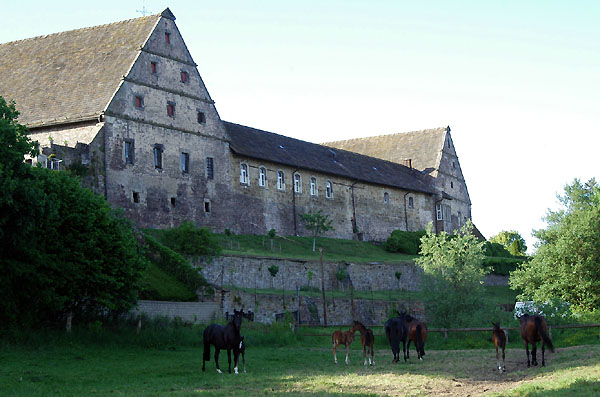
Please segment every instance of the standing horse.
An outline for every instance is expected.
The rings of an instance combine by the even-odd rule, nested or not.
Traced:
[[[492,321],[493,329],[492,339],[496,350],[497,364],[498,371],[501,373],[506,371],[505,366],[505,354],[506,340],[506,336],[504,332],[500,327],[500,322],[494,323]],[[499,348],[501,349],[502,353],[502,365],[500,365]]]
[[[408,331],[406,321],[406,313],[402,313],[398,312],[399,316],[391,319],[387,320],[384,326],[386,335],[390,344],[394,358],[393,357],[393,362],[399,362],[399,347],[401,341],[403,344],[403,352],[404,360],[407,361],[406,350],[406,345],[407,335]]]
[[[340,330],[336,330],[332,335],[332,339],[334,360],[335,364],[337,364],[337,357],[336,355],[338,345],[345,345],[346,349],[346,358],[345,360],[346,364],[349,364],[349,355],[350,345],[354,338],[354,332],[352,329],[344,332]]]
[[[535,367],[537,365],[536,346],[537,342],[541,340],[542,342],[542,366],[545,366],[545,345],[547,344],[549,349],[553,352],[554,348],[552,342],[547,334],[547,324],[545,318],[539,315],[534,315],[532,316],[525,314],[519,317],[521,328],[521,335],[524,342],[527,356],[527,366],[530,367],[529,347],[528,346],[530,342],[532,345],[532,349],[531,353],[532,357],[532,363]]]
[[[241,342],[243,346],[242,338],[240,333],[243,316],[252,320],[252,313],[246,313],[242,310],[240,311],[234,310],[233,318],[228,324],[224,326],[217,324],[211,324],[204,330],[203,337],[204,342],[203,361],[202,371],[205,372],[205,362],[210,360],[210,348],[213,344],[215,348],[215,352],[214,356],[217,372],[222,373],[219,364],[219,354],[221,349],[226,349],[229,367],[227,372],[231,373],[231,350],[234,350],[234,372],[238,375],[238,365],[240,349],[238,346]]]
[[[358,321],[354,321],[354,325],[351,331],[359,331],[361,335],[361,342],[363,349],[364,366],[368,365],[367,364],[367,354],[371,353],[370,354],[369,361],[369,365],[374,365],[374,335],[372,330],[367,328],[361,323]]]
[[[424,346],[427,336],[428,329],[426,324],[416,319],[409,315],[406,315],[407,327],[408,333],[407,340],[408,338],[407,347],[407,358],[409,358],[410,343],[413,341],[417,352],[417,358],[422,361],[424,354],[425,356]]]

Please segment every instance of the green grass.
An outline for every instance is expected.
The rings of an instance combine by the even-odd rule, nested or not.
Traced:
[[[427,340],[425,361],[417,361],[413,355],[409,361],[392,364],[390,350],[381,338],[376,347],[375,367],[362,366],[362,354],[356,341],[352,346],[349,365],[343,364],[344,349],[338,350],[338,366],[334,365],[329,338],[296,337],[284,326],[269,327],[259,324],[243,323],[243,332],[248,338],[246,358],[248,373],[238,375],[216,374],[214,360],[207,363],[207,372],[202,373],[201,327],[176,326],[155,322],[139,335],[129,328],[111,330],[95,327],[77,329],[71,336],[56,331],[18,336],[18,343],[4,338],[0,344],[0,389],[5,396],[80,396],[85,395],[168,396],[293,395],[455,395],[476,395],[487,393],[498,395],[522,396],[598,395],[600,368],[597,357],[600,352],[597,329],[595,333],[595,344],[560,349],[555,353],[547,355],[547,367],[526,368],[523,347],[510,345],[507,351],[506,373],[500,374],[495,370],[495,353],[490,342],[483,335],[471,336],[481,340],[476,349],[465,350],[465,338],[452,338],[446,349],[437,349],[434,339]],[[220,360],[221,368],[227,370],[226,353],[221,352]],[[555,345],[560,346],[561,338],[555,335]]]
[[[143,279],[141,283],[142,287],[141,299],[148,299],[170,301],[192,301],[197,300],[197,296],[186,286],[171,275],[167,273],[152,262],[148,262],[148,266],[145,271]]]

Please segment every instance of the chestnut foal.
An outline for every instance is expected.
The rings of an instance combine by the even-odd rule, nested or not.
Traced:
[[[344,332],[340,330],[336,330],[332,335],[333,350],[334,360],[335,364],[337,364],[337,358],[336,353],[338,345],[344,345],[346,348],[346,358],[345,360],[346,364],[349,364],[349,356],[350,346],[354,338],[354,332],[352,329]]]

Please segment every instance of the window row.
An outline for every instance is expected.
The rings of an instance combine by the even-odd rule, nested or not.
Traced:
[[[167,101],[166,106],[166,113],[168,117],[175,118],[176,116],[176,102],[171,101]],[[141,110],[145,110],[144,101],[144,97],[140,95],[134,95],[134,105],[136,109]],[[196,119],[197,123],[202,124],[206,124],[206,116],[204,112],[198,109],[196,111]]]
[[[141,201],[140,192],[136,191],[132,191],[132,199],[133,203],[138,204],[139,204],[143,201]],[[204,210],[207,214],[211,213],[211,201],[208,199],[204,199]],[[177,207],[177,197],[170,197],[169,201],[170,203],[173,208]]]
[[[249,166],[245,163],[240,163],[240,183],[244,185],[250,185]],[[268,179],[267,175],[268,171],[265,167],[261,166],[258,169],[258,185],[263,188],[268,188]],[[278,190],[285,191],[285,181],[286,179],[284,171],[278,170],[276,173],[276,185]],[[293,188],[295,193],[302,194],[302,176],[298,173],[293,173]],[[311,177],[309,187],[311,196],[317,197],[319,193],[318,183],[316,177]],[[333,183],[329,180],[325,180],[325,197],[328,199],[333,199],[334,190],[333,187]]]
[[[134,157],[135,154],[134,141],[130,139],[124,139],[124,155],[125,163],[129,165],[133,165],[135,160]],[[153,147],[153,159],[155,168],[161,170],[163,169],[164,146],[160,144],[155,144]],[[180,152],[180,171],[185,174],[189,174],[190,170],[190,154],[187,152]],[[206,157],[205,165],[206,167],[206,179],[214,179],[214,159],[211,157]]]

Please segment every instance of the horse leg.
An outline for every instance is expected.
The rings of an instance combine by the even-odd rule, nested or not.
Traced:
[[[370,365],[375,365],[374,358],[374,343],[373,340],[370,346],[370,357],[371,355],[370,361]]]
[[[229,348],[227,348],[228,367],[228,373],[231,374],[231,349]],[[237,368],[235,369],[237,370]],[[235,372],[237,373],[237,371]]]
[[[210,360],[210,343],[207,343],[205,339],[204,343],[203,360],[202,371],[205,372],[205,362]]]
[[[337,345],[334,341],[333,345],[333,349],[334,363],[337,364],[337,357],[336,355]]]
[[[245,362],[245,353],[242,353],[243,370],[244,373],[246,373]]]
[[[218,362],[219,358],[220,349],[216,347],[215,348],[215,352],[214,357],[216,365],[216,368],[218,373],[222,373],[221,369],[220,371],[219,360]]]
[[[502,373],[502,369],[500,365],[499,354],[498,346],[497,343],[495,347],[496,351],[497,363],[497,367],[500,373],[501,371]]]
[[[543,339],[542,340],[542,347],[541,345],[542,351],[542,366],[545,366],[545,343]]]
[[[347,343],[346,346],[346,356],[345,363],[348,364],[349,364],[349,355],[350,347],[350,343]]]
[[[502,347],[502,371],[505,372],[506,372],[505,363],[505,347],[506,346]]]
[[[533,346],[531,354],[532,354],[532,363],[535,367],[536,366],[538,365],[537,358],[537,344],[536,342],[532,342]]]
[[[364,366],[367,366],[367,350],[368,346],[365,344],[363,344],[363,352]]]
[[[240,352],[239,349],[235,349],[235,347],[233,351],[234,355],[234,373],[237,374],[238,374],[238,369]]]
[[[407,342],[403,340],[402,342],[403,346],[403,352],[404,360],[406,363],[407,359],[406,344],[406,343]]]
[[[526,351],[527,359],[527,367],[530,367],[530,355],[529,351],[528,342],[526,341],[524,341]]]
[[[411,339],[409,339],[407,343],[407,348],[406,357],[409,358],[410,358],[409,355]],[[415,341],[415,346],[417,346],[417,356],[418,354],[418,347]]]

